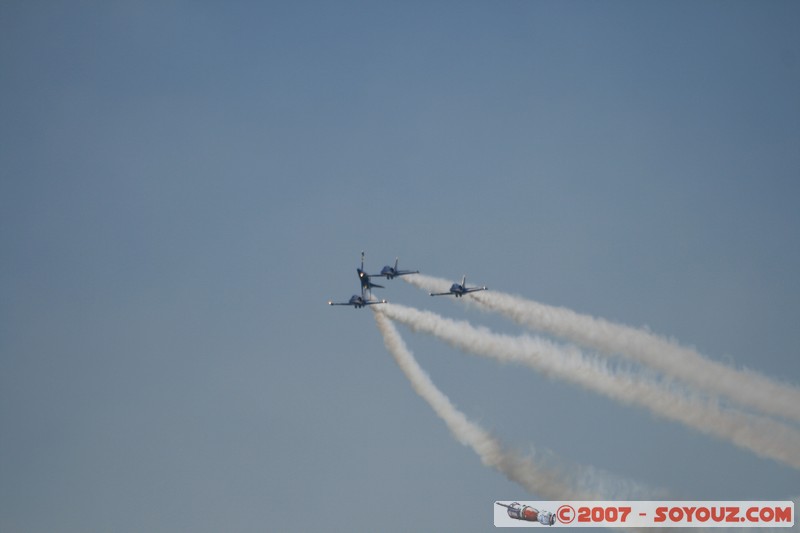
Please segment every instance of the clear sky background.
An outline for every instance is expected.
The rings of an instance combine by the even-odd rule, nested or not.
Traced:
[[[800,43],[797,2],[173,2],[5,2],[0,5],[0,528],[3,532],[184,531],[487,531],[494,500],[537,499],[492,470],[458,442],[414,392],[385,349],[370,311],[326,306],[359,291],[355,271],[362,249],[372,272],[400,256],[400,265],[454,280],[466,273],[471,282],[663,333],[718,360],[800,384]],[[800,494],[800,473],[721,441],[523,368],[478,359],[402,329],[407,342],[436,383],[466,413],[523,453],[533,446],[668,491],[677,499],[783,499]],[[379,296],[512,333],[520,328],[393,280]]]

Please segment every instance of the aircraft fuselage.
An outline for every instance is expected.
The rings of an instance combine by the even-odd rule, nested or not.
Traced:
[[[372,282],[369,275],[361,268],[357,268],[357,272],[359,279],[362,291],[368,291],[372,288],[384,288],[383,286],[376,284]]]
[[[456,297],[460,297],[464,295],[466,292],[465,288],[462,285],[455,283],[450,287],[450,292],[454,294]]]
[[[397,271],[393,268],[389,266],[385,266],[381,271],[380,275],[385,277],[390,280],[394,278],[397,274]]]

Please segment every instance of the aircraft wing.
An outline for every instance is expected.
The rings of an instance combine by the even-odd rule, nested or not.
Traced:
[[[355,305],[349,302],[336,302],[328,301],[328,305],[335,306],[342,306]]]
[[[387,300],[383,299],[385,300],[377,301],[370,301],[364,302],[363,306],[371,305],[382,304],[387,303]]]
[[[432,296],[451,295],[455,294],[452,292],[443,292],[441,293],[429,293],[431,297]]]
[[[464,290],[465,294],[479,291],[487,290],[487,287],[483,286],[485,287],[478,287],[468,288]]]

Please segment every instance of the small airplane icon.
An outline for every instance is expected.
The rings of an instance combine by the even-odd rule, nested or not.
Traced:
[[[485,290],[487,290],[487,286],[479,287],[475,287],[467,288],[465,285],[466,279],[464,275],[460,284],[456,283],[452,284],[448,292],[438,293],[430,293],[431,296],[449,295],[453,295],[457,297],[457,298],[469,293]]]
[[[329,301],[328,304],[332,306],[337,306],[335,305],[344,306],[354,306],[355,310],[366,306],[387,303],[387,300],[370,300],[366,299],[362,296],[357,295],[353,295],[348,302],[337,302]]]
[[[498,505],[506,508],[509,517],[519,520],[533,522],[538,522],[543,525],[547,525],[551,526],[555,524],[556,519],[554,514],[548,511],[541,511],[532,507],[515,502],[511,503],[510,505],[499,502],[494,502]]]
[[[390,280],[396,277],[411,274],[415,274],[420,272],[417,270],[398,270],[398,265],[399,259],[397,257],[393,267],[389,265],[383,267],[380,273],[373,276],[377,277],[385,277]]]
[[[361,285],[362,295],[367,291],[371,294],[371,288],[386,288],[383,286],[372,283],[370,279],[370,275],[365,272],[364,267],[364,253],[362,250],[361,255],[361,267],[357,269],[359,280]]]

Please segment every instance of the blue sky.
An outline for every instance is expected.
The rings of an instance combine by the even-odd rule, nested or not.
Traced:
[[[713,358],[799,384],[800,230],[800,43],[796,29],[800,8],[792,2],[479,2],[223,3],[174,2],[84,4],[10,2],[0,7],[0,453],[0,530],[13,531],[487,530],[496,499],[533,499],[461,446],[413,391],[384,348],[370,313],[324,305],[357,292],[355,268],[364,249],[370,271],[394,260],[436,276],[469,281],[669,335]],[[567,459],[668,489],[680,499],[782,499],[799,493],[799,473],[725,443],[530,371],[465,356],[433,340],[402,331],[424,368],[458,406],[516,449],[547,448]],[[510,332],[519,330],[503,320],[436,300],[395,279],[380,296]]]

